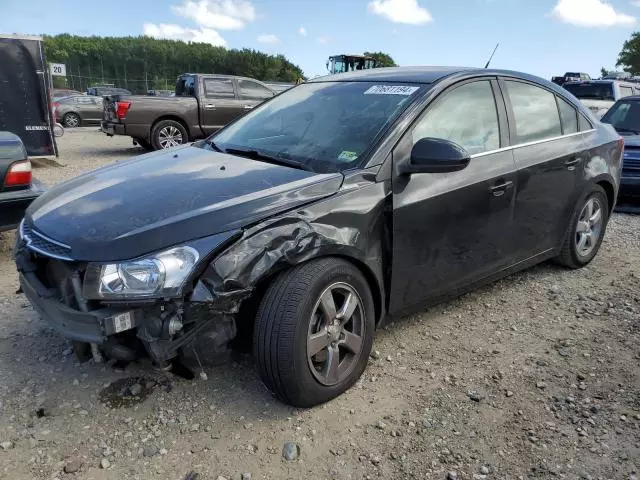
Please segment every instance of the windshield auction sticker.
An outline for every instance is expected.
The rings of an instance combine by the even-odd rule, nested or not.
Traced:
[[[408,96],[412,94],[419,89],[419,87],[409,86],[378,85],[374,85],[364,92],[365,95],[399,95]]]

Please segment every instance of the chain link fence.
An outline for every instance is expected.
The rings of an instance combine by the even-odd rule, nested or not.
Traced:
[[[169,77],[146,76],[142,78],[114,77],[91,76],[78,74],[74,74],[72,69],[67,66],[67,73],[66,77],[53,77],[53,85],[57,88],[67,88],[78,91],[84,92],[90,87],[100,85],[108,85],[129,90],[135,94],[145,94],[150,90],[174,90],[177,76]]]

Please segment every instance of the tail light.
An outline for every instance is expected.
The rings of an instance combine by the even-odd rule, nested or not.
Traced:
[[[30,185],[32,180],[32,170],[31,163],[28,159],[23,161],[15,162],[9,168],[4,180],[4,187],[26,186]]]
[[[116,114],[117,118],[121,120],[125,118],[128,111],[131,105],[131,102],[116,102]]]

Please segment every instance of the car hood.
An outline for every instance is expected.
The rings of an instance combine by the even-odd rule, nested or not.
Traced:
[[[158,151],[86,174],[54,187],[32,203],[26,212],[25,221],[29,228],[71,248],[68,257],[81,261],[108,261],[129,259],[195,239],[243,227],[272,215],[333,194],[341,187],[343,177],[340,173],[320,174],[219,153],[192,146],[183,146],[167,151]]]

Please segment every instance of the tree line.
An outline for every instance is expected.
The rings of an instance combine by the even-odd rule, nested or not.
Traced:
[[[65,34],[44,37],[44,46],[47,62],[67,64],[67,86],[72,87],[70,79],[83,86],[99,83],[114,83],[118,86],[140,93],[148,89],[173,88],[177,75],[188,72],[215,73],[246,76],[265,81],[294,82],[304,76],[301,69],[281,55],[270,55],[251,49],[229,49],[204,43],[186,43],[181,41],[157,39],[143,36],[135,37],[88,37]],[[63,79],[57,78],[58,87]]]

